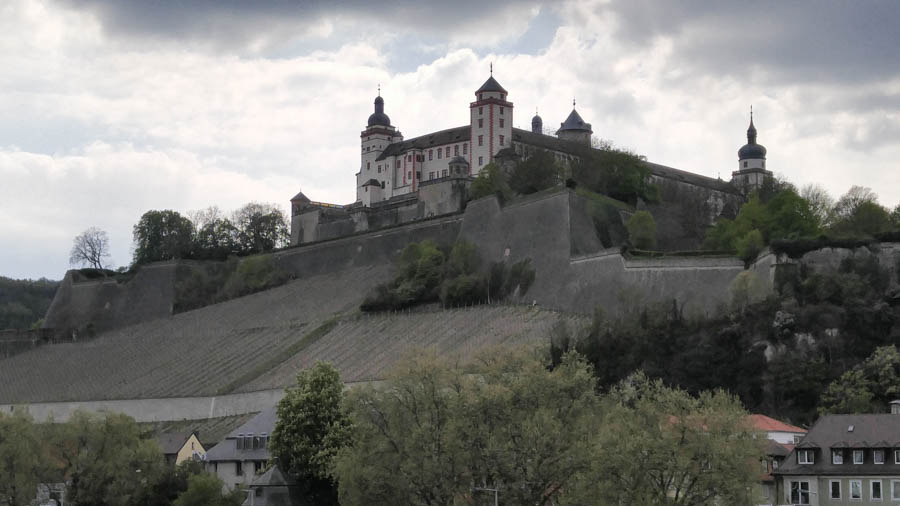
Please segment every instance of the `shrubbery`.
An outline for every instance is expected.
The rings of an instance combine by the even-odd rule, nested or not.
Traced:
[[[492,263],[485,272],[482,268],[482,262],[474,244],[461,240],[457,241],[449,252],[445,253],[432,241],[426,240],[419,243],[412,243],[403,250],[398,261],[397,276],[393,281],[376,286],[367,296],[361,305],[363,311],[397,310],[420,304],[440,301],[444,306],[461,306],[500,300],[512,294],[524,294],[533,282],[535,273],[528,259],[509,265],[505,262]]]
[[[656,224],[651,214],[647,211],[642,210],[634,213],[629,219],[626,224],[631,244],[636,248],[646,250],[653,250],[656,246]]]
[[[283,284],[291,279],[291,274],[275,265],[271,255],[258,255],[242,259],[232,258],[223,262],[207,262],[197,265],[182,265],[178,267],[175,291],[175,304],[174,309],[176,313],[190,310],[268,289]]]

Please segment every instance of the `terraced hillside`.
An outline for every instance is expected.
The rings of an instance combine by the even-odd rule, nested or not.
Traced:
[[[284,387],[292,382],[297,371],[319,360],[332,361],[341,371],[345,382],[376,379],[409,350],[433,346],[443,353],[467,356],[475,349],[502,343],[532,342],[547,338],[551,326],[560,318],[559,314],[535,308],[504,306],[377,315],[360,315],[356,310],[364,294],[358,287],[383,282],[389,275],[390,266],[347,269],[336,275],[312,277],[238,299],[165,318],[107,332],[94,340],[41,347],[0,361],[0,403],[9,403],[206,396]]]
[[[240,387],[239,392],[276,388],[291,384],[297,372],[311,366],[318,360],[328,361],[340,370],[344,382],[368,381],[381,378],[397,360],[418,349],[432,348],[444,355],[458,355],[464,360],[478,350],[497,345],[541,342],[549,338],[551,328],[561,317],[578,325],[588,323],[583,317],[561,315],[551,311],[519,306],[477,306],[472,308],[372,315],[359,315],[341,320],[335,328],[307,348],[305,352],[296,354],[279,366]]]

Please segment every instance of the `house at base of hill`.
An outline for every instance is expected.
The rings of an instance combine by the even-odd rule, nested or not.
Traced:
[[[804,505],[817,506],[848,504],[864,506],[877,505],[900,505],[900,401],[892,401],[890,414],[825,415],[818,420],[775,472],[777,505]]]
[[[206,450],[203,445],[199,440],[195,432],[168,432],[159,434],[156,439],[164,456],[167,463],[171,465],[178,465],[187,460],[203,460],[206,454]]]
[[[753,429],[764,434],[768,440],[766,451],[766,456],[761,462],[761,474],[759,495],[763,501],[758,506],[773,506],[776,501],[776,485],[774,473],[781,466],[796,444],[800,442],[807,432],[806,429],[788,424],[764,415],[754,414],[748,417],[748,421]]]
[[[215,474],[224,482],[225,490],[232,490],[237,487],[248,487],[258,475],[264,471],[270,458],[269,447],[269,439],[274,429],[277,418],[276,407],[271,407],[261,412],[230,433],[220,442],[211,448],[206,454],[206,470]]]

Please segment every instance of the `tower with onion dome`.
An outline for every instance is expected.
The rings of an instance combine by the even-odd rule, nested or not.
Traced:
[[[766,169],[766,159],[767,149],[762,145],[757,143],[757,131],[753,121],[753,112],[751,106],[750,117],[750,124],[747,131],[747,143],[738,150],[738,170],[732,173],[732,183],[747,192],[751,191],[762,186],[767,178],[772,178],[772,172]]]
[[[380,86],[379,93],[374,102],[374,112],[369,116],[366,127],[361,133],[361,162],[360,169],[357,175],[357,201],[376,202],[384,199],[391,195],[392,173],[393,169],[388,160],[379,160],[380,155],[393,143],[403,140],[402,134],[391,124],[391,120],[384,111],[384,100],[380,95]]]

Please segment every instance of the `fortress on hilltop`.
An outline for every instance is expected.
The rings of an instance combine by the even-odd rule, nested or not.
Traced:
[[[593,130],[590,123],[585,122],[574,107],[554,135],[544,135],[542,118],[535,113],[529,130],[514,128],[514,104],[509,100],[507,91],[493,76],[491,71],[491,76],[474,92],[475,100],[468,105],[470,118],[469,124],[406,139],[385,112],[385,103],[379,92],[374,102],[374,110],[361,133],[361,162],[356,177],[356,201],[345,206],[311,201],[302,191],[291,199],[292,231],[291,244],[309,243],[462,211],[465,207],[471,182],[487,164],[493,162],[508,167],[540,150],[551,152],[559,162],[569,164],[591,148]],[[748,190],[760,186],[772,173],[766,169],[766,148],[756,143],[757,132],[753,123],[751,109],[751,120],[747,134],[748,142],[739,151],[739,166],[728,182],[649,162],[652,181],[664,190],[669,189],[670,204],[685,204],[679,200],[700,198],[706,207],[707,226],[720,216],[734,214]]]

